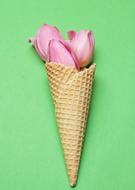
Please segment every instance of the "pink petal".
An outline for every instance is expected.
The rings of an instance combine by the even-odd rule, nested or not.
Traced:
[[[77,69],[80,70],[80,66],[79,61],[76,55],[73,51],[70,50],[70,52],[72,56],[75,63]]]
[[[42,26],[39,30],[37,36],[37,45],[40,50],[40,53],[41,51],[43,55],[44,53],[47,58],[48,47],[49,41],[53,39],[61,40],[62,41],[64,40],[59,31],[57,28],[46,24]]]
[[[76,34],[71,41],[71,51],[73,51],[77,58],[79,62],[81,68],[82,67],[83,67],[90,63],[91,60],[93,55],[94,49],[94,40],[93,33],[91,31],[85,30],[83,30],[77,33]]]
[[[72,30],[71,30],[67,32],[69,39],[71,40],[75,37],[76,33],[76,31]]]
[[[65,40],[65,42],[64,43],[67,48],[70,49],[71,44],[70,40]]]
[[[35,48],[40,57],[43,61],[46,61],[47,58],[45,54],[44,55],[44,51],[43,53],[39,48],[37,44],[37,40],[35,40],[34,45]]]
[[[49,44],[49,61],[52,62],[61,63],[66,65],[67,66],[71,66],[75,67],[75,63],[73,58],[69,51],[61,41],[55,40],[51,40]]]
[[[77,57],[73,51],[71,51],[71,40],[65,40],[63,43],[68,50],[72,56],[75,63],[77,69],[79,70],[80,68],[79,62]]]

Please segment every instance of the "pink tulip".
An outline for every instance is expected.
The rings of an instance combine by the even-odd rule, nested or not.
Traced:
[[[48,54],[49,56],[49,62],[52,62],[61,63],[67,66],[70,66],[75,67],[75,62],[73,57],[70,52],[70,51],[66,45],[62,42],[57,40],[51,40],[49,44]]]
[[[79,32],[76,32],[72,30],[68,32],[68,36],[70,40],[70,44],[71,52],[73,52],[76,56],[76,57],[78,60],[80,67],[83,67],[90,63],[92,59],[94,51],[94,37],[92,31],[87,30],[83,30]]]
[[[41,58],[45,61],[47,60],[48,54],[48,49],[49,41],[53,39],[55,39],[59,40],[64,41],[64,40],[59,31],[57,28],[46,24],[42,26],[39,30],[36,37],[34,38],[30,38],[29,42],[31,42],[34,46],[37,52]]]

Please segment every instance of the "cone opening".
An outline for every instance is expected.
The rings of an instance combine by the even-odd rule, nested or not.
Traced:
[[[83,72],[85,70],[87,70],[91,68],[95,68],[96,64],[94,63],[91,64],[87,67],[85,67],[80,70],[79,70],[75,68],[70,66],[66,66],[66,65],[62,63],[50,62],[46,62],[46,66],[50,64],[55,65],[59,65],[64,68],[71,69],[72,69],[78,73]]]

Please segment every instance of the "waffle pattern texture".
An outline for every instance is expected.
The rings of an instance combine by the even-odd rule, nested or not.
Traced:
[[[71,186],[75,186],[77,181],[78,172],[84,138],[87,119],[92,89],[92,85],[94,77],[95,68],[95,64],[92,64],[89,68],[85,68],[85,69],[81,71],[77,71],[75,68],[69,67],[64,66],[63,64],[54,63],[46,63],[46,67],[49,81],[54,102],[56,115],[57,123],[61,139],[67,171],[69,177],[69,181]]]

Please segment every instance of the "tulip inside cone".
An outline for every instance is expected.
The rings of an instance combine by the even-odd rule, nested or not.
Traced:
[[[93,57],[95,44],[93,32],[89,30],[82,30],[78,32],[71,30],[67,32],[68,36],[68,40],[67,38],[66,41],[60,32],[56,27],[46,24],[44,24],[38,31],[36,37],[31,38],[30,37],[29,42],[31,42],[35,48],[41,59],[46,62],[54,62],[63,64],[66,66],[71,66],[77,69],[78,70],[85,67],[91,63]]]

